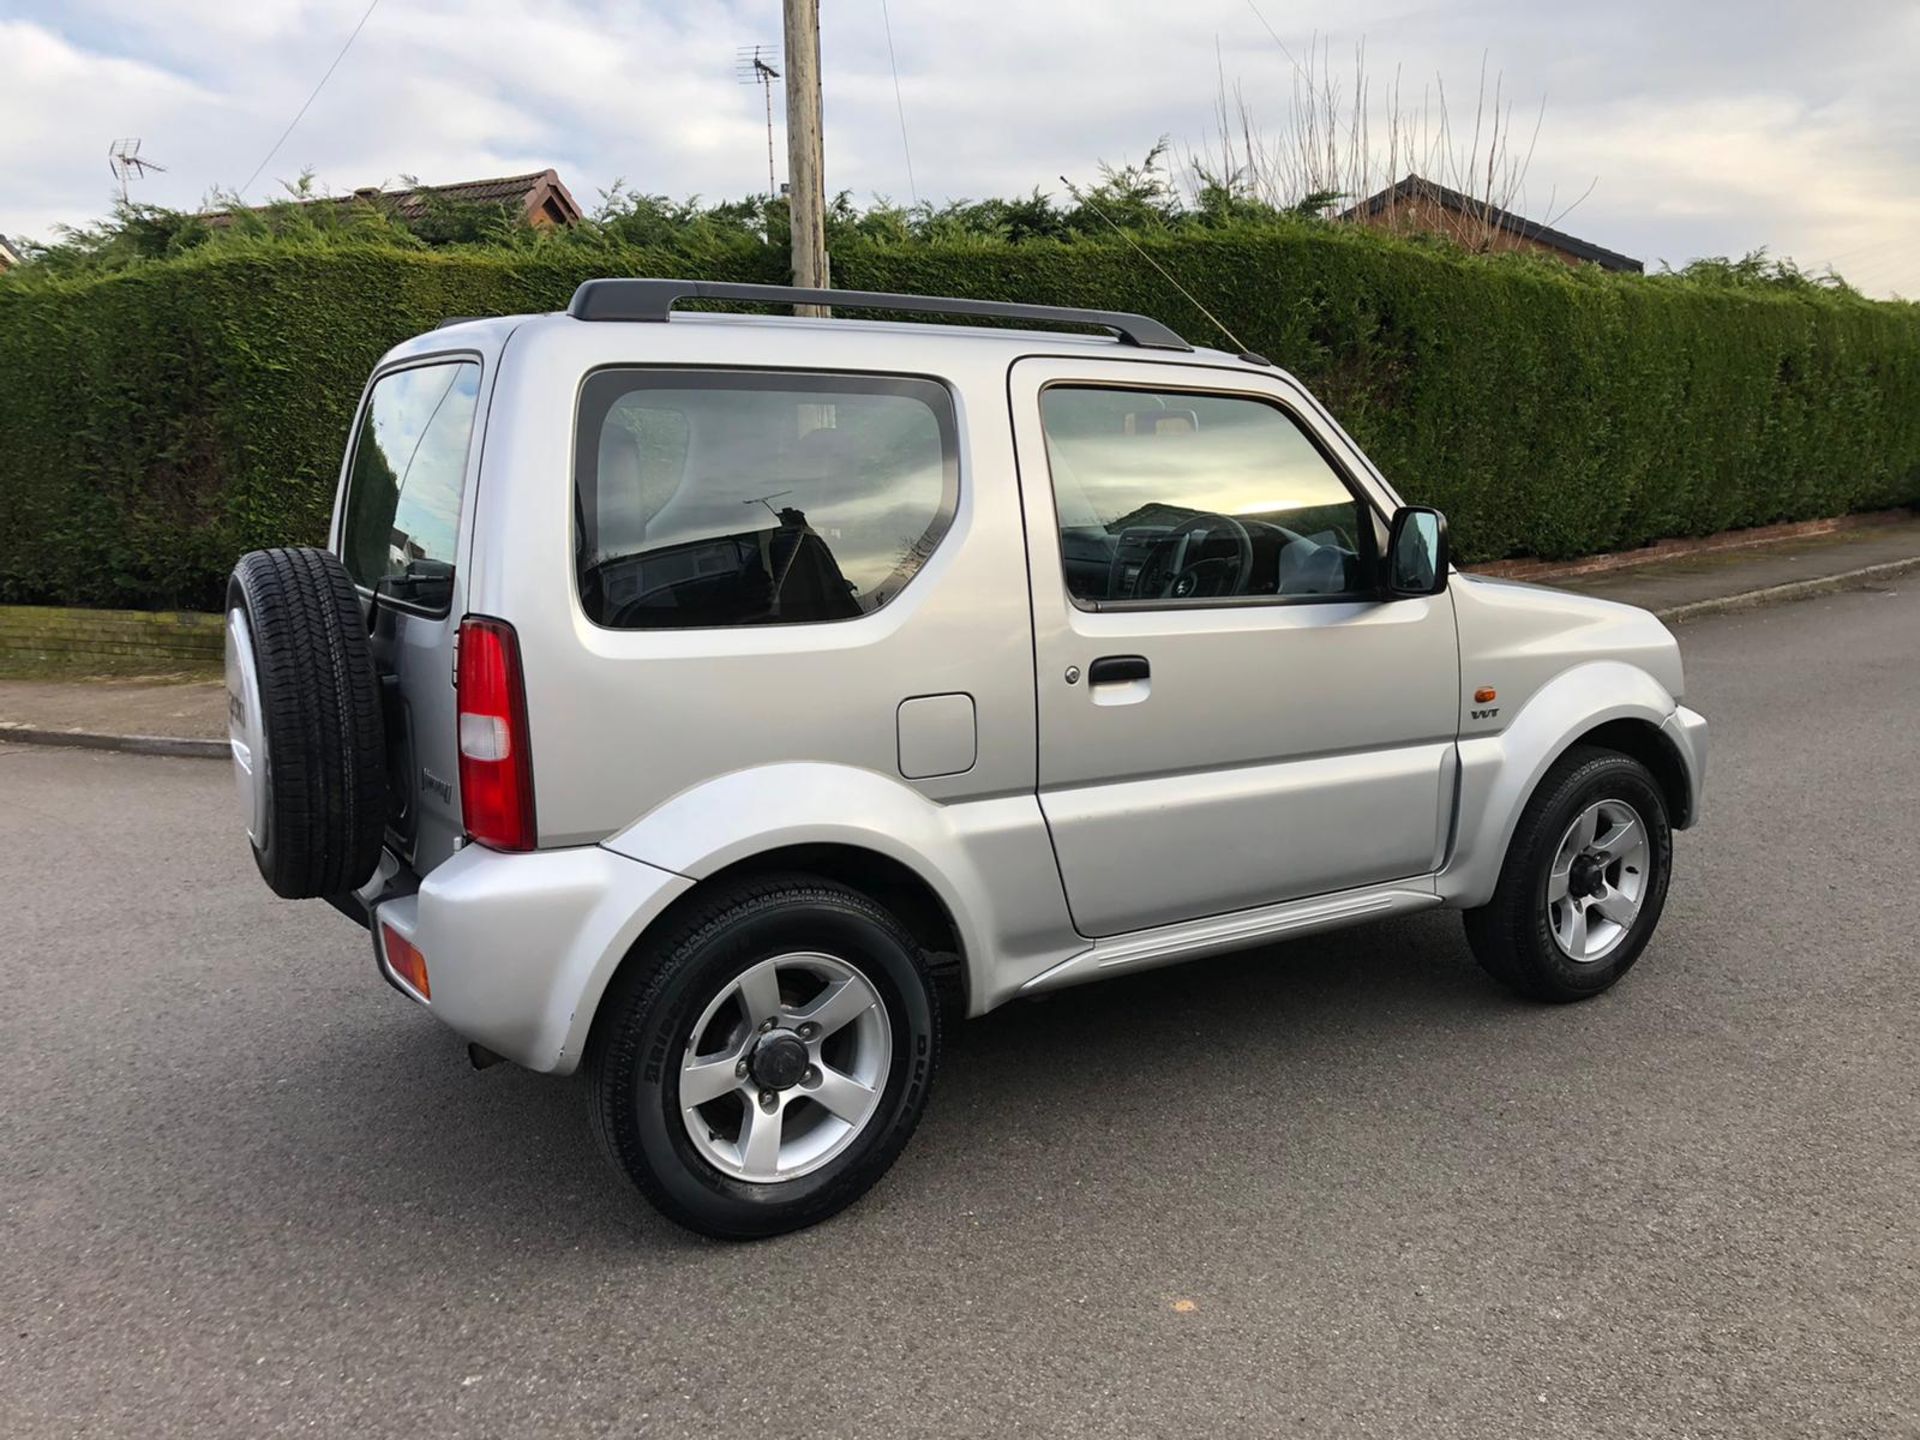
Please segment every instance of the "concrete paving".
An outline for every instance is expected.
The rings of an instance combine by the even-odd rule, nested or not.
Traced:
[[[535,1435],[1723,1437],[1920,1434],[1920,961],[1911,895],[1920,866],[1920,584],[1702,621],[1683,630],[1693,702],[1715,725],[1706,821],[1677,840],[1677,875],[1663,928],[1634,974],[1599,1001],[1553,1009],[1511,1001],[1477,971],[1451,915],[1435,914],[1067,992],[960,1026],[920,1133],[889,1180],[853,1211],[814,1231],[750,1247],[696,1241],[656,1218],[596,1155],[574,1083],[466,1065],[460,1042],[376,978],[364,935],[321,904],[275,901],[251,870],[224,770],[201,762],[0,746],[0,1436]]]
[[[1920,570],[1920,515],[1911,520],[1743,549],[1728,549],[1585,576],[1547,580],[1542,583],[1664,612],[1751,592],[1761,591],[1907,561]]]
[[[223,680],[202,675],[186,680],[95,678],[76,680],[0,678],[0,739],[7,725],[22,725],[47,732],[76,731],[98,734],[224,740],[227,734],[226,703]]]

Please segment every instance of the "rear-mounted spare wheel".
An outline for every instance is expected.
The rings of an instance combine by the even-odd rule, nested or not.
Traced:
[[[243,556],[230,577],[227,600],[226,669],[230,737],[240,802],[258,868],[272,890],[287,899],[343,894],[366,882],[379,860],[387,810],[387,785],[379,686],[357,593],[341,562],[328,551],[304,547],[261,550]]]

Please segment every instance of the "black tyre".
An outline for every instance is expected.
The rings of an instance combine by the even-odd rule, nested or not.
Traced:
[[[243,555],[230,577],[228,591],[227,684],[236,769],[256,865],[271,888],[285,898],[337,895],[365,883],[379,860],[385,824],[388,792],[379,686],[357,593],[337,557],[315,548],[276,548]]]
[[[1657,781],[1637,759],[1609,750],[1576,745],[1548,772],[1525,807],[1506,855],[1498,885],[1489,903],[1464,915],[1466,934],[1476,958],[1491,975],[1522,995],[1551,1003],[1590,998],[1608,989],[1632,967],[1648,943],[1663,910],[1671,868],[1672,842],[1666,802]]]
[[[770,1236],[819,1222],[859,1199],[885,1172],[906,1145],[925,1108],[939,1060],[941,1016],[935,988],[917,943],[890,913],[862,894],[817,877],[791,873],[730,883],[699,899],[633,956],[601,1005],[587,1057],[592,1123],[607,1154],[665,1216],[694,1231],[729,1240]]]

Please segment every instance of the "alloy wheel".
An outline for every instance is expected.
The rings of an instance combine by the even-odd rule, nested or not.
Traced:
[[[678,1102],[686,1131],[699,1155],[723,1173],[751,1183],[778,1183],[811,1173],[841,1154],[871,1122],[886,1086],[892,1060],[891,1024],[879,992],[860,972],[835,956],[801,951],[757,962],[720,989],[691,1028],[679,1069]]]
[[[1627,937],[1649,890],[1651,848],[1647,828],[1640,814],[1623,800],[1608,798],[1586,807],[1574,820],[1559,842],[1546,884],[1545,901],[1549,927],[1561,952],[1576,963],[1589,964],[1604,960]]]

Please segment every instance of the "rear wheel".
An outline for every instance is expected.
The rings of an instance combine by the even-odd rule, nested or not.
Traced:
[[[1522,813],[1492,899],[1464,916],[1468,941],[1482,967],[1509,987],[1531,998],[1561,1002],[1587,998],[1611,987],[1632,967],[1650,939],[1663,909],[1671,866],[1671,835],[1665,800],[1655,779],[1639,761],[1615,752],[1580,745],[1551,768]]]
[[[940,1012],[920,948],[892,915],[860,893],[808,875],[747,880],[718,889],[637,954],[604,1002],[588,1057],[593,1122],[606,1151],[658,1209],[687,1228],[726,1239],[766,1236],[816,1223],[852,1203],[878,1180],[908,1141],[926,1104],[938,1057]]]

